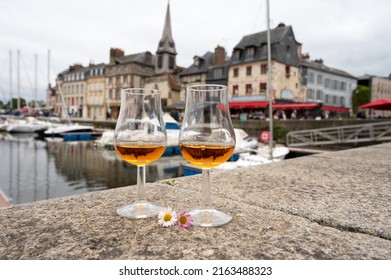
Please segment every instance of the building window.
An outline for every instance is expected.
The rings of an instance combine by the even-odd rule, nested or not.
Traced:
[[[346,83],[345,82],[341,82],[340,85],[340,90],[342,91],[346,91]]]
[[[261,64],[261,72],[259,73],[263,74],[267,74],[267,64]]]
[[[234,77],[238,77],[239,75],[239,68],[234,68],[233,71],[233,75]]]
[[[158,55],[158,68],[162,68],[163,64],[163,56],[162,55]]]
[[[233,85],[233,89],[232,87],[233,91],[233,96],[238,96],[239,94],[238,85]]]
[[[266,54],[267,52],[267,44],[263,44],[265,43],[261,44],[261,52],[262,54]]]
[[[337,102],[337,96],[333,96],[332,99],[333,106],[334,105],[338,105]]]
[[[240,58],[240,50],[235,50],[233,54],[234,61],[235,60],[239,60]]]
[[[250,84],[246,84],[246,95],[251,95],[252,93],[252,85]]]
[[[341,107],[345,107],[346,105],[345,101],[345,97],[341,96],[340,99],[340,105]]]
[[[289,78],[290,76],[290,67],[291,66],[287,65],[286,64],[285,69],[286,78]]]
[[[335,80],[333,82],[333,89],[336,90],[338,89],[338,82],[339,81]]]
[[[251,58],[254,57],[255,52],[255,48],[253,47],[248,47],[246,50],[246,56],[247,58]]]
[[[330,96],[329,95],[325,95],[325,104],[329,105],[330,103]]]
[[[316,93],[316,100],[322,102],[323,100],[323,92],[321,90],[317,90]]]
[[[307,92],[307,100],[311,100],[310,101],[314,100],[314,90],[312,89],[308,89]]]
[[[317,84],[323,84],[323,79],[322,75],[318,74],[317,77]]]
[[[325,88],[330,88],[330,79],[325,79]]]
[[[170,56],[169,59],[169,67],[170,69],[174,69],[175,65],[175,57],[174,56]]]
[[[263,82],[264,83],[260,83],[259,93],[260,92],[261,93],[265,93],[267,90],[267,83]]]
[[[251,76],[252,72],[252,67],[251,66],[247,66],[246,69],[246,74],[247,76]]]
[[[314,83],[314,74],[313,73],[309,73],[309,81],[308,79],[309,83]]]
[[[218,69],[214,69],[213,73],[214,77],[214,79],[218,79],[222,78],[223,74],[223,69],[221,68],[216,68]]]

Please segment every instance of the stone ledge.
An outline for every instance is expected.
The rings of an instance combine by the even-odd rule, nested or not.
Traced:
[[[391,187],[391,143],[380,145],[287,160],[281,162],[227,172],[212,172],[212,199],[216,207],[223,209],[233,215],[232,223],[216,228],[203,228],[193,227],[187,230],[176,227],[160,228],[156,218],[131,220],[117,216],[114,209],[134,199],[135,191],[134,186],[26,204],[0,210],[0,259],[391,259]],[[201,176],[192,176],[148,184],[147,192],[151,200],[182,210],[197,206],[200,193]]]

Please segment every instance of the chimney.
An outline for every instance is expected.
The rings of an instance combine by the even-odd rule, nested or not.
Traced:
[[[110,64],[115,64],[115,59],[119,58],[124,56],[124,51],[122,49],[116,48],[111,48],[110,51]]]
[[[145,64],[152,65],[152,56],[151,52],[147,51],[145,53],[145,57],[144,62]]]
[[[221,46],[217,46],[215,49],[214,56],[214,64],[215,66],[219,65],[223,65],[225,63],[225,59],[226,55],[225,48]]]
[[[301,56],[303,60],[309,60],[310,59],[310,55],[307,51],[306,53],[302,53]]]

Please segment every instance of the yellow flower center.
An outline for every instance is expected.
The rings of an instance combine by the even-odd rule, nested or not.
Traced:
[[[185,216],[181,216],[179,220],[180,224],[186,224],[187,220],[187,217]]]
[[[166,222],[167,222],[171,220],[172,218],[171,214],[167,213],[166,215],[165,213],[164,220]]]

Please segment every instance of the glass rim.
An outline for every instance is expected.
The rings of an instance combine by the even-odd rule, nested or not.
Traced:
[[[160,90],[147,88],[125,88],[120,91],[125,94],[143,95],[157,95],[161,94]]]
[[[228,87],[224,85],[212,84],[199,84],[195,85],[192,85],[187,87],[187,90],[190,91],[198,91],[196,92],[206,91],[206,90],[211,92],[216,91],[228,90],[227,89]],[[214,87],[216,89],[209,89],[210,87]]]

